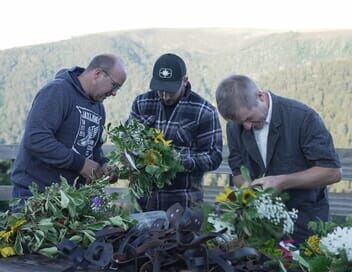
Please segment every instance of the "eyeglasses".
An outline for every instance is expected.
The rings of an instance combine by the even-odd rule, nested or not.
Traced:
[[[110,78],[112,85],[111,92],[112,92],[116,91],[122,87],[122,85],[112,79],[111,75],[106,71],[102,69],[103,72]]]

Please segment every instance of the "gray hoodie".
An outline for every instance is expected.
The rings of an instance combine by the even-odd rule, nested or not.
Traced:
[[[107,161],[101,150],[102,141],[101,137],[105,119],[105,111],[102,103],[94,101],[87,96],[77,77],[85,70],[83,68],[75,67],[70,70],[66,69],[60,70],[56,75],[55,79],[50,82],[39,91],[34,100],[26,122],[25,131],[15,162],[12,177],[12,181],[15,186],[25,189],[33,182],[37,182],[41,191],[47,186],[60,181],[60,175],[64,177],[71,183],[77,178],[86,158],[93,160],[101,164]],[[79,181],[84,182],[81,176]]]

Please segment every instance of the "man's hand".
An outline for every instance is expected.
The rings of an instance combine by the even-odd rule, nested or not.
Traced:
[[[103,165],[98,168],[96,172],[96,177],[98,178],[102,178],[100,177],[105,176],[109,174],[112,168],[112,166],[107,163],[104,163]]]
[[[95,177],[97,173],[97,171],[100,166],[98,163],[92,160],[88,159],[86,159],[83,167],[81,171],[80,170],[80,175],[81,175],[86,179],[86,183],[90,183],[93,177]]]
[[[257,179],[255,179],[251,184],[252,186],[256,186],[257,185],[262,186],[263,189],[272,188],[274,188],[278,190],[278,191],[282,191],[283,190],[282,185],[282,181],[280,177],[281,176],[268,176]]]
[[[116,166],[105,163],[97,169],[96,173],[96,177],[99,178],[100,178],[104,176],[109,176],[109,181],[110,183],[114,183],[118,181],[118,170]]]

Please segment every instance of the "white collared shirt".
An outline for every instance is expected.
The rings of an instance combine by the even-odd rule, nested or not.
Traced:
[[[266,167],[267,146],[267,145],[269,129],[270,124],[272,115],[272,100],[271,96],[269,92],[267,92],[269,99],[269,107],[267,115],[262,128],[260,129],[253,129],[254,134],[256,142],[265,166]]]

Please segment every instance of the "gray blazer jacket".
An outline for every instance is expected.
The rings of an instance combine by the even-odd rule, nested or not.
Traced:
[[[320,117],[314,110],[300,102],[270,93],[272,98],[272,118],[269,127],[267,150],[266,167],[263,162],[252,131],[245,130],[242,125],[238,125],[232,121],[227,124],[227,137],[229,149],[229,164],[234,175],[239,175],[241,165],[245,165],[249,170],[252,179],[267,176],[293,173],[305,170],[314,166],[333,168],[341,168],[339,159],[334,147],[333,141],[331,136]],[[319,219],[326,221],[329,217],[329,208],[326,187],[310,189],[293,189],[288,191],[290,198],[286,204],[289,209],[295,208],[299,210],[298,220],[295,225],[295,232],[293,237],[296,241],[300,242],[312,233],[307,227],[308,222]]]

